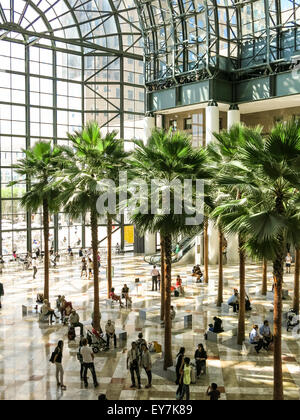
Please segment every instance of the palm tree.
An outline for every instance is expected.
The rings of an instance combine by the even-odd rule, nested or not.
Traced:
[[[164,313],[165,323],[164,350],[164,370],[172,365],[172,344],[170,311],[171,299],[172,243],[172,239],[181,234],[190,235],[200,230],[199,226],[187,226],[186,219],[189,215],[186,208],[191,207],[192,203],[184,203],[181,215],[175,211],[176,189],[173,185],[169,188],[170,196],[170,207],[168,212],[163,205],[162,198],[159,194],[158,202],[162,207],[162,212],[153,212],[151,208],[153,193],[151,189],[151,181],[157,180],[166,186],[177,180],[182,186],[185,180],[206,179],[210,178],[211,174],[206,166],[207,154],[203,149],[194,150],[191,141],[185,134],[178,132],[174,134],[160,130],[154,130],[146,146],[140,141],[135,141],[136,149],[131,163],[134,170],[138,172],[141,179],[147,184],[147,191],[143,192],[147,203],[141,212],[141,207],[130,217],[142,234],[148,231],[152,233],[159,232],[163,241],[165,285],[165,309]],[[182,197],[179,202],[183,204]],[[164,299],[162,290],[162,300]]]
[[[293,309],[297,315],[298,313],[299,315],[299,287],[300,267],[300,249],[297,245],[296,250],[295,266],[294,281],[294,286],[293,305]]]
[[[68,165],[67,157],[71,154],[67,148],[51,144],[51,142],[39,141],[32,147],[23,151],[25,157],[19,160],[14,169],[21,177],[25,177],[29,186],[28,190],[23,196],[21,200],[21,205],[28,211],[36,213],[42,207],[43,221],[44,249],[44,299],[49,300],[49,221],[50,215],[58,211],[60,206],[59,192],[55,185],[55,181],[57,172],[62,169],[64,165]],[[23,181],[14,181],[9,185],[14,185]]]
[[[295,195],[295,189],[300,190],[299,174],[300,134],[300,124],[297,120],[284,124],[277,124],[265,141],[257,132],[248,129],[245,133],[245,143],[240,146],[237,161],[231,164],[229,170],[239,170],[239,175],[224,177],[220,181],[221,185],[236,186],[246,198],[234,205],[239,208],[236,217],[231,217],[232,221],[226,224],[228,229],[238,232],[242,229],[246,232],[244,248],[249,249],[253,255],[272,260],[273,264],[274,288],[274,400],[283,400],[282,356],[281,348],[282,300],[283,268],[287,240],[289,236],[299,237],[300,231],[299,218],[294,215],[290,208],[290,204]]]
[[[99,125],[94,122],[90,122],[82,130],[68,135],[69,138],[75,151],[73,163],[72,167],[65,171],[63,180],[61,183],[61,198],[65,206],[65,211],[74,217],[85,216],[89,214],[91,227],[93,261],[94,283],[94,324],[96,329],[100,330],[99,285],[98,252],[98,215],[97,203],[100,195],[106,193],[112,184],[105,184],[104,181],[108,179],[117,180],[118,177],[109,178],[113,174],[115,175],[122,166],[121,160],[128,155],[123,153],[123,142],[115,137],[118,135],[115,132],[102,136]],[[107,210],[108,228],[108,232],[111,225],[111,212]],[[108,294],[111,288],[111,274],[108,278]],[[111,272],[111,257],[108,260],[108,273]]]
[[[267,274],[268,262],[266,258],[263,258],[263,269],[262,286],[262,292],[261,290],[262,295],[266,295],[267,293]]]

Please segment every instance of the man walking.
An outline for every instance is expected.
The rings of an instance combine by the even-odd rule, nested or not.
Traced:
[[[1,299],[2,296],[4,296],[4,288],[2,283],[0,283],[0,310],[2,308]]]
[[[37,278],[36,277],[37,271],[37,259],[35,258],[32,259],[33,275],[33,279]]]
[[[154,287],[155,287],[155,291],[157,291],[158,275],[160,274],[156,267],[157,266],[154,266],[151,272],[152,280],[152,291],[154,291]]]
[[[141,389],[141,381],[139,367],[139,354],[136,343],[132,341],[132,346],[131,350],[128,351],[127,360],[127,369],[129,369],[131,374],[131,379],[132,383],[131,388],[136,388],[135,375],[136,373],[138,384],[138,389]]]
[[[84,338],[82,341],[82,346],[83,346],[80,351],[82,358],[84,371],[83,374],[84,384],[86,388],[88,387],[87,374],[88,369],[91,371],[95,388],[99,386],[95,370],[94,361],[94,355],[92,349],[86,345],[88,344],[87,339]]]

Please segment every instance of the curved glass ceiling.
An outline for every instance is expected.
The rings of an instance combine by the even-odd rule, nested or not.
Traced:
[[[41,43],[50,45],[54,43],[58,47],[65,47],[76,50],[84,49],[84,52],[101,51],[111,53],[116,53],[133,58],[137,55],[142,55],[141,33],[136,9],[132,1],[112,0],[0,0],[0,38],[10,37],[16,40],[29,43]]]

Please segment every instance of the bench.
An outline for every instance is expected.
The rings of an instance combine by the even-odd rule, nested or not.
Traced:
[[[33,314],[35,310],[35,313],[38,313],[38,305],[33,305],[25,306],[27,305],[22,305],[22,317],[26,317],[29,314]]]
[[[255,344],[250,344],[250,342],[248,341],[243,341],[242,348],[242,354],[248,356],[250,354],[257,354],[255,348]]]
[[[215,342],[216,343],[220,343],[223,339],[232,337],[237,336],[238,330],[237,328],[233,328],[225,330],[221,333],[216,333],[209,331],[207,331],[207,341]]]
[[[173,382],[177,381],[176,380],[176,368],[175,366],[171,366],[167,368],[168,381],[169,380]]]
[[[253,283],[251,284],[247,284],[245,287],[245,288],[247,295],[250,295],[251,292],[249,291],[254,288],[256,291],[257,283]]]
[[[173,323],[180,322],[181,322],[183,318],[184,324],[184,328],[192,328],[192,314],[180,313],[182,314],[176,314],[176,316],[174,320],[172,321]]]
[[[152,312],[159,311],[160,309],[160,307],[156,306],[154,307],[148,308],[144,308],[139,310],[139,315],[140,319],[145,320],[147,319],[147,314]]]
[[[201,295],[195,297],[197,298],[195,299],[196,303],[196,307],[197,307],[201,305],[203,305],[204,300],[204,296],[203,295],[199,296]]]
[[[233,311],[233,307],[229,305],[226,303],[222,303],[221,306],[221,311],[223,315],[225,313],[228,314]]]
[[[117,336],[119,341],[122,342],[128,341],[127,340],[127,332],[121,329],[116,328],[118,329],[115,330],[116,336]]]
[[[283,300],[288,299],[289,299],[289,290],[287,289],[282,289],[282,296]],[[268,291],[267,294],[267,299],[270,300],[274,300],[274,292],[272,291]]]

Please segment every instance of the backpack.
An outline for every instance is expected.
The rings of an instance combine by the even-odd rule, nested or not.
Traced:
[[[54,360],[57,353],[56,351],[53,351],[49,360],[49,362],[53,363],[54,365]]]
[[[81,347],[77,353],[77,359],[82,365],[83,361],[83,357],[81,353]]]
[[[174,292],[174,297],[179,297],[179,292],[180,291],[176,290]]]
[[[68,333],[68,339],[71,341],[75,340],[76,335],[75,330],[75,328],[74,327],[70,327]]]

